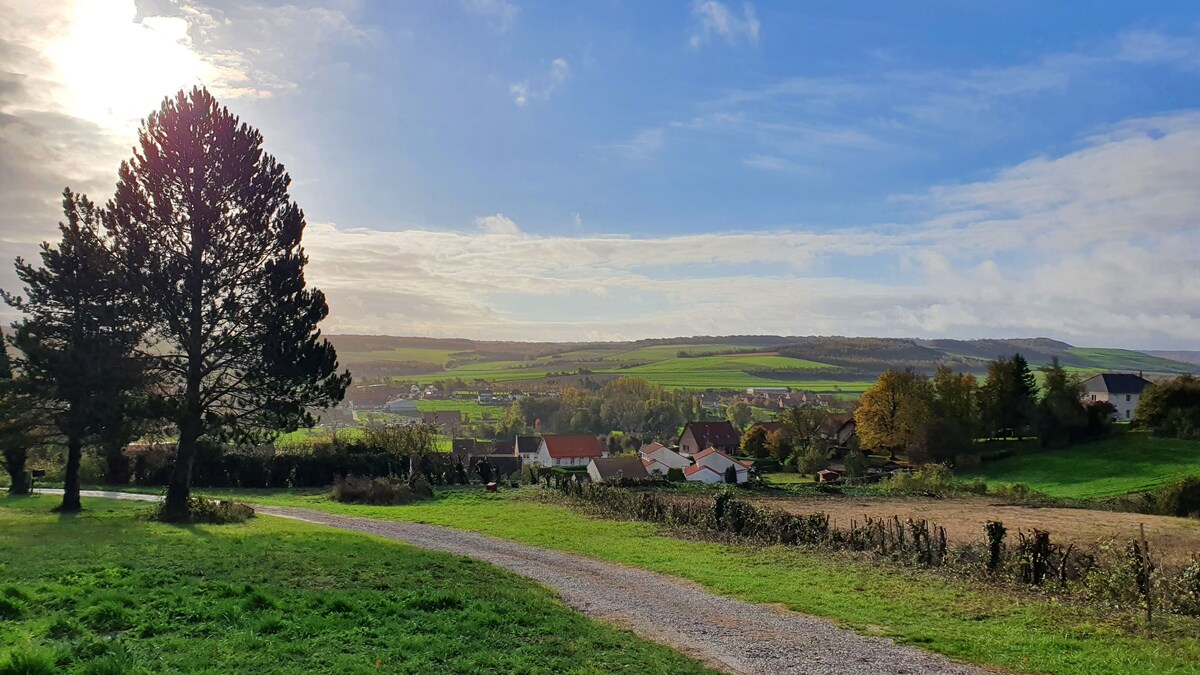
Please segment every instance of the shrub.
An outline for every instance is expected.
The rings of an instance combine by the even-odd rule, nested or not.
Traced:
[[[667,470],[666,480],[669,482],[684,482],[686,479],[682,468],[676,467],[672,467]]]
[[[1158,513],[1183,517],[1200,517],[1200,477],[1193,476],[1184,478],[1162,488],[1156,496],[1157,508]]]
[[[21,618],[26,608],[26,604],[21,598],[5,596],[0,596],[0,620],[15,620]]]
[[[1048,503],[1054,501],[1051,497],[1035,490],[1023,483],[1017,483],[997,486],[989,492],[995,496],[1018,502]]]
[[[332,489],[333,498],[344,503],[359,503],[375,505],[392,505],[407,504],[417,500],[431,497],[433,493],[427,481],[419,474],[414,474],[408,483],[395,478],[371,478],[363,476],[349,475],[335,479]]]
[[[99,632],[115,632],[127,629],[130,625],[130,619],[127,611],[118,604],[106,601],[89,607],[82,612],[81,619],[89,627]]]
[[[189,500],[190,524],[210,524],[217,525],[242,523],[254,516],[254,509],[248,505],[227,500],[214,500],[198,496],[191,496]],[[164,522],[176,522],[166,517],[164,513],[164,505],[159,503],[152,515],[152,519]]]

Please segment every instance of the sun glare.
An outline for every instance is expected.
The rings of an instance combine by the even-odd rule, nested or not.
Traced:
[[[69,113],[113,131],[130,130],[166,96],[182,88],[209,81],[214,70],[189,45],[187,20],[175,17],[138,17],[133,0],[80,0],[75,3],[72,22],[64,37],[48,50],[64,87],[62,104]]]

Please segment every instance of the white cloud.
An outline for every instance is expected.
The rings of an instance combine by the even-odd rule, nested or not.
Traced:
[[[511,84],[509,89],[515,104],[522,108],[532,100],[548,101],[554,92],[566,83],[571,74],[571,69],[567,60],[561,57],[553,60],[548,71],[536,87],[528,79],[520,82]]]
[[[467,12],[485,17],[498,32],[502,33],[507,31],[515,22],[520,10],[518,6],[504,0],[463,0],[462,5]]]
[[[1038,158],[1001,171],[987,181],[939,188],[917,198],[932,214],[923,222],[861,229],[754,230],[663,236],[542,236],[529,234],[502,214],[479,218],[473,232],[410,230],[397,232],[312,225],[306,238],[313,282],[328,293],[333,312],[330,329],[513,339],[607,339],[698,334],[754,333],[980,337],[1003,335],[1048,335],[1081,344],[1141,347],[1200,346],[1200,284],[1195,284],[1195,261],[1200,259],[1200,203],[1189,196],[1200,180],[1200,114],[1181,114],[1127,122],[1085,139],[1078,150],[1058,157]]]
[[[479,229],[488,234],[497,235],[521,235],[519,228],[515,222],[502,214],[498,213],[494,215],[481,217],[476,218],[474,222]]]
[[[697,31],[690,37],[690,43],[693,48],[697,48],[709,40],[712,35],[720,36],[728,45],[734,45],[744,40],[749,44],[754,45],[758,42],[761,25],[756,16],[753,6],[748,3],[744,5],[741,17],[736,16],[727,5],[716,0],[696,0],[692,7],[693,18],[698,22]]]

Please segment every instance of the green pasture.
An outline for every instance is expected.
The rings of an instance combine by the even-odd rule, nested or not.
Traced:
[[[1020,454],[986,462],[978,469],[963,473],[962,478],[982,479],[990,483],[1023,483],[1034,489],[1055,497],[1085,499],[1110,497],[1151,490],[1184,476],[1200,474],[1200,442],[1175,439],[1156,438],[1147,433],[1129,432],[1099,441],[1078,445],[1063,449],[1040,450],[1033,441],[1022,445]]]
[[[1139,370],[1158,373],[1175,373],[1179,374],[1195,372],[1196,368],[1183,363],[1130,350],[1116,349],[1073,347],[1067,350],[1071,354],[1088,360],[1092,368],[1098,371],[1118,370],[1122,371]]]

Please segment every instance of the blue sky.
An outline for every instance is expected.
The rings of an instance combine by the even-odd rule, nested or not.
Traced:
[[[330,330],[508,339],[616,339],[701,334],[783,333],[953,337],[1049,336],[1095,346],[1200,348],[1200,291],[1195,276],[1200,247],[1200,6],[1190,2],[536,2],[521,0],[250,3],[206,1],[0,2],[0,98],[3,199],[3,254],[53,235],[57,191],[67,183],[103,198],[134,137],[137,121],[175,87],[204,83],[266,136],[266,148],[286,164],[310,222],[311,279],[331,297]],[[20,157],[55,155],[32,172]]]

